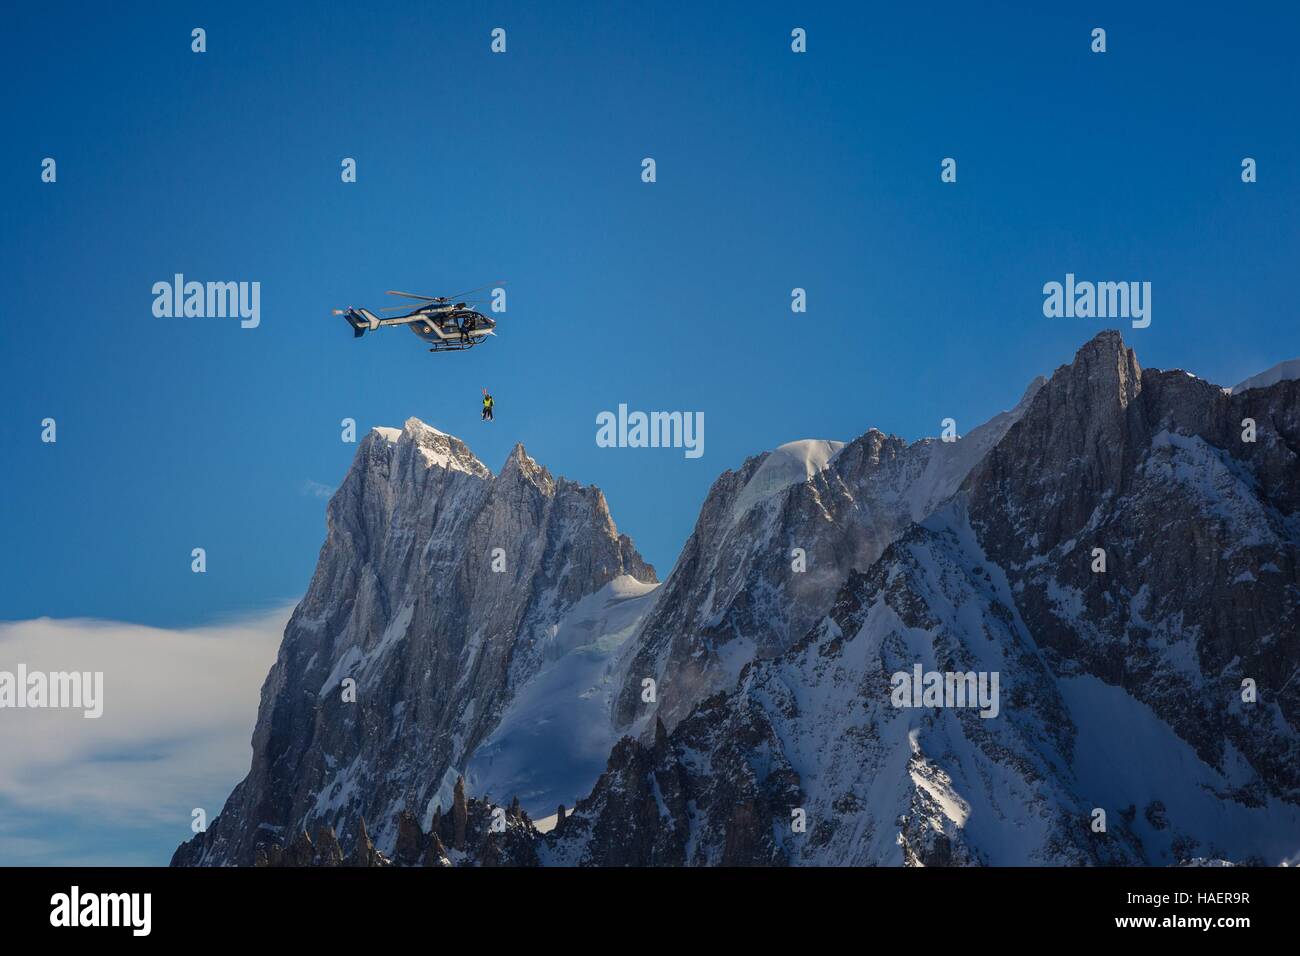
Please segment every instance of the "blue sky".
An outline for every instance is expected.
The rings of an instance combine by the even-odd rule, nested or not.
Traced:
[[[874,426],[915,440],[952,415],[963,431],[1014,403],[1031,377],[1069,360],[1080,343],[1116,321],[1043,318],[1041,285],[1065,276],[1153,283],[1153,325],[1124,333],[1145,366],[1185,367],[1226,385],[1299,352],[1294,301],[1300,203],[1295,4],[1240,2],[1229,9],[1191,4],[822,5],[476,4],[123,4],[106,11],[56,3],[14,8],[1,42],[7,74],[0,172],[6,227],[0,233],[5,310],[0,339],[3,620],[82,615],[180,628],[279,606],[304,592],[324,536],[324,500],[308,489],[337,486],[356,448],[339,440],[339,419],[394,426],[413,415],[461,437],[495,470],[516,440],[554,472],[604,488],[620,527],[666,575],[715,476],[761,450],[801,437],[851,438]],[[431,355],[404,329],[355,340],[331,307],[385,304],[382,290],[452,291],[507,277],[510,307],[498,338],[467,354]],[[180,271],[190,279],[260,281],[262,325],[243,331],[234,320],[154,318],[151,285]],[[597,448],[595,415],[622,402],[634,409],[704,411],[706,452]],[[480,387],[497,395],[498,422],[478,422]],[[508,53],[489,53],[489,30],[506,28]],[[808,289],[808,314],[788,310],[794,286]],[[940,183],[940,160],[958,159],[958,183]],[[340,160],[357,158],[358,183],[340,183]],[[207,549],[208,574],[190,573],[190,550]],[[792,27],[808,30],[808,54],[790,52]],[[1244,156],[1259,160],[1259,182],[1239,181]],[[1092,27],[1109,31],[1105,55],[1089,52]],[[58,444],[40,443],[40,421],[58,420]],[[207,29],[208,53],[190,52],[192,27]],[[58,182],[39,181],[44,156],[58,160]],[[640,182],[644,156],[656,158],[658,182]]]

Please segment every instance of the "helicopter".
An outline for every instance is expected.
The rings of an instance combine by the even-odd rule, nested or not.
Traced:
[[[406,325],[420,338],[431,344],[430,352],[459,351],[469,349],[495,334],[495,320],[469,306],[479,304],[480,300],[460,300],[465,296],[496,286],[503,285],[503,280],[450,296],[433,296],[390,290],[385,294],[420,301],[419,306],[409,303],[377,310],[381,312],[405,312],[400,316],[382,317],[368,309],[349,306],[345,309],[333,309],[333,314],[342,315],[353,329],[355,339],[367,332],[385,327]]]

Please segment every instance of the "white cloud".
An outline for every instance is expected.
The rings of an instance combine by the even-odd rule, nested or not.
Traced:
[[[104,713],[99,719],[85,719],[80,710],[0,709],[0,818],[0,858],[29,863],[95,861],[167,863],[163,846],[173,847],[188,838],[192,808],[204,807],[210,822],[234,785],[247,773],[251,757],[250,741],[262,682],[274,660],[291,606],[213,626],[176,630],[86,619],[41,619],[0,624],[0,670],[14,671],[21,662],[31,671],[103,671]],[[82,833],[80,850],[65,839],[70,829]],[[126,855],[113,856],[109,848],[127,847]],[[149,856],[129,849],[149,845]]]

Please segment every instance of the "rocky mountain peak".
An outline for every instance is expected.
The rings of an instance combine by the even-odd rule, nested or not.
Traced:
[[[659,705],[643,736],[614,748],[606,772],[563,830],[548,834],[540,854],[547,864],[1171,865],[1205,858],[1274,865],[1296,860],[1300,845],[1300,707],[1290,692],[1300,662],[1300,384],[1285,372],[1264,374],[1249,390],[1224,390],[1183,371],[1143,370],[1117,332],[1099,334],[1047,380],[1031,384],[1018,406],[953,442],[920,442],[876,463],[867,452],[888,447],[869,433],[844,448],[825,472],[752,509],[743,531],[752,559],[737,590],[724,556],[739,545],[723,536],[718,559],[701,552],[711,528],[697,526],[696,546],[684,554],[644,632],[638,672],[658,677]],[[760,559],[829,528],[809,568],[843,555],[859,512],[893,535],[872,558],[839,562],[842,585],[826,613],[788,647],[753,657],[732,682],[700,680],[704,663],[737,657],[731,646],[772,637],[771,621],[820,594],[793,590],[785,566]],[[894,702],[891,676],[915,668],[1001,680],[998,708]],[[715,617],[681,618],[694,597],[693,580]],[[908,498],[918,505],[909,524],[887,505]],[[1097,809],[1108,815],[1104,834],[1088,826]],[[792,810],[807,818],[806,831],[791,827]]]
[[[849,442],[804,439],[752,457],[716,479],[674,570],[639,636],[638,653],[630,660],[615,711],[618,725],[637,735],[654,733],[650,709],[641,705],[640,689],[645,678],[657,680],[659,703],[653,714],[671,731],[698,699],[733,685],[745,663],[788,650],[829,607],[846,574],[869,567],[914,521],[920,520],[955,493],[972,469],[1023,415],[1042,384],[1034,382],[1017,405],[954,442],[924,439],[911,444],[873,427]]]
[[[491,470],[474,455],[465,443],[455,436],[445,433],[415,417],[407,419],[397,439],[398,446],[408,445],[417,450],[423,463],[427,466],[459,471],[482,478],[491,477]],[[375,429],[382,435],[391,435],[394,429]]]
[[[508,455],[498,476],[499,480],[505,482],[522,481],[544,490],[547,494],[553,493],[555,486],[555,480],[547,469],[528,455],[522,443],[516,443]]]
[[[1070,363],[1031,383],[1016,406],[954,439],[907,442],[872,428],[848,443],[801,439],[755,456],[717,478],[667,584],[652,589],[653,573],[615,526],[600,490],[551,475],[517,445],[496,477],[455,440],[417,421],[367,437],[330,508],[330,530],[310,592],[296,611],[262,696],[251,771],[210,829],[177,851],[177,864],[329,865],[343,854],[332,834],[356,834],[350,860],[424,865],[1171,864],[1202,858],[1275,863],[1295,858],[1300,842],[1300,713],[1292,687],[1300,656],[1300,380],[1274,370],[1235,392],[1181,371],[1143,370],[1117,331],[1087,341]],[[926,671],[974,680],[980,706],[893,697],[891,677]],[[546,796],[528,811],[581,796],[544,837],[512,799],[504,835],[493,829],[489,792]],[[556,729],[597,741],[597,756],[556,745]],[[1095,809],[1107,811],[1108,831],[1088,826]],[[356,680],[356,702],[339,697],[346,677]]]
[[[1103,399],[1113,396],[1121,408],[1126,407],[1141,389],[1142,370],[1133,351],[1126,346],[1120,332],[1116,330],[1104,330],[1080,348],[1071,365],[1069,378],[1073,393],[1081,397],[1092,396]]]
[[[426,827],[437,807],[454,808],[456,782],[475,749],[491,732],[518,688],[527,684],[542,666],[559,624],[575,605],[623,575],[641,582],[655,582],[654,570],[616,528],[600,490],[554,477],[517,445],[496,477],[460,440],[412,417],[399,429],[376,428],[360,443],[352,467],[328,506],[328,532],[310,588],[290,620],[276,663],[264,686],[254,738],[252,768],[208,831],[178,851],[177,861],[222,864],[252,862],[259,833],[293,833],[324,825],[339,833],[355,833],[364,814],[377,852],[389,854],[399,836],[398,811],[414,811]]]

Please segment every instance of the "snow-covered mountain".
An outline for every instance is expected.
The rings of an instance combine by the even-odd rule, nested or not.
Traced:
[[[1278,864],[1300,854],[1300,633],[1300,382],[1288,380],[1234,395],[1180,372],[1143,371],[1117,334],[1103,332],[1037,390],[945,504],[886,544],[878,559],[847,576],[831,608],[789,650],[745,668],[735,689],[698,702],[669,734],[660,722],[653,740],[623,740],[593,793],[543,844],[542,862],[598,864],[1166,864],[1210,858]],[[926,671],[999,674],[1001,708],[991,720],[963,707],[894,707],[890,677],[919,665]],[[1106,813],[1104,833],[1093,829],[1098,809]],[[801,832],[791,825],[797,810],[807,823]]]
[[[427,828],[436,810],[451,808],[456,778],[480,744],[531,700],[529,683],[584,651],[584,639],[618,641],[587,627],[593,595],[633,595],[655,583],[655,574],[615,526],[600,490],[552,476],[517,445],[496,477],[461,441],[412,418],[400,429],[375,429],[360,442],[352,467],[328,507],[328,533],[310,589],[290,620],[276,663],[264,684],[253,744],[253,767],[208,830],[177,851],[176,863],[252,864],[259,842],[287,842],[295,832],[330,826],[345,840],[355,839],[363,816],[379,851],[393,850],[398,811],[411,810]],[[548,753],[554,760],[585,760],[602,739],[573,743],[561,732]],[[355,702],[345,701],[343,681],[355,680]],[[625,615],[610,615],[618,633],[631,626]]]
[[[1238,384],[1230,389],[1232,394],[1238,394],[1251,389],[1268,387],[1282,381],[1300,379],[1300,357],[1282,362]]]
[[[335,829],[347,843],[363,815],[372,827],[353,855],[364,862],[573,865],[1164,864],[1211,859],[1275,864],[1300,857],[1300,380],[1290,376],[1229,391],[1180,371],[1143,370],[1117,333],[1104,331],[1007,411],[955,441],[905,442],[873,430],[847,443],[805,439],[755,457],[717,478],[673,572],[662,586],[612,525],[599,493],[549,476],[518,449],[496,479],[455,440],[417,424],[369,438],[335,500],[321,565],[264,691],[252,770],[212,829],[178,851],[175,863],[249,862],[264,843],[271,862],[337,861]],[[914,672],[997,677],[996,706],[983,710],[918,699],[900,707],[895,679]],[[516,592],[494,590],[471,572],[494,541],[508,552]],[[366,706],[340,705],[331,689],[345,672],[356,676]],[[534,818],[590,789],[573,810],[538,828]],[[400,581],[400,595],[380,600],[379,582]],[[470,797],[454,793],[463,772]]]
[[[738,470],[723,472],[710,490],[693,532],[637,640],[637,654],[629,656],[615,714],[617,726],[637,736],[659,718],[671,730],[699,699],[733,685],[742,668],[754,658],[772,657],[786,650],[826,613],[847,573],[871,566],[906,529],[952,495],[975,464],[1022,415],[1044,380],[1033,381],[1017,405],[953,442],[926,439],[910,444],[872,429],[849,443],[802,440],[748,459]],[[645,679],[656,680],[655,703],[642,701]]]

